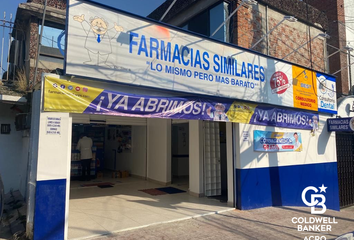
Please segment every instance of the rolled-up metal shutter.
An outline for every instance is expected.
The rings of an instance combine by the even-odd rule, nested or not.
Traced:
[[[103,115],[83,114],[71,114],[73,124],[74,123],[83,123],[81,124],[99,123],[109,125],[127,125],[142,126],[146,126],[147,122],[146,118],[132,117],[112,116]]]
[[[72,123],[90,124],[88,123],[90,123],[90,119],[88,114],[71,114],[72,119]]]
[[[189,120],[187,119],[172,119],[172,124],[178,124],[185,123],[189,123]]]
[[[147,125],[147,121],[146,118],[132,117],[125,117],[107,116],[106,120],[106,124],[111,125],[128,125],[141,126],[145,126]]]

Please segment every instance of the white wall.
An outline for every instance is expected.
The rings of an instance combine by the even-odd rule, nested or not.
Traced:
[[[19,188],[24,198],[26,198],[27,191],[28,177],[28,169],[29,153],[30,137],[29,133],[30,131],[28,130],[26,130],[22,132],[22,144],[21,159],[21,163],[19,167],[19,172],[21,172],[23,176],[20,180],[20,186]]]
[[[13,105],[11,104],[0,103],[0,124],[11,124],[11,134],[0,134],[0,172],[4,185],[4,190],[6,194],[11,189],[16,190],[20,190],[21,194],[25,197],[25,193],[27,177],[28,148],[28,137],[22,138],[23,131],[16,131],[14,123],[15,121],[15,116],[17,112],[10,109]]]
[[[72,123],[72,119],[68,113],[42,112],[40,116],[39,142],[38,149],[37,181],[43,180],[47,180],[66,179],[70,176],[70,172],[71,162],[67,159],[71,160],[71,145]],[[61,135],[52,135],[46,133],[47,129],[47,117],[52,117],[61,118]]]
[[[37,181],[43,181],[63,179],[66,179],[65,224],[64,235],[66,240],[67,233],[68,219],[69,210],[68,206],[69,200],[70,182],[71,160],[71,151],[72,129],[72,119],[69,113],[45,112],[41,112],[39,122],[38,150],[37,171]],[[60,135],[47,134],[47,121],[48,117],[60,118]]]
[[[190,135],[189,143],[189,191],[194,195],[203,196],[204,192],[203,169],[203,148],[204,140],[203,142],[204,137],[203,132],[203,122],[196,120],[190,120],[189,125],[189,137]]]
[[[171,119],[147,119],[147,140],[148,138],[147,146],[148,150],[147,173],[147,178],[164,183],[168,183],[171,182]]]
[[[116,169],[122,171],[127,170],[131,174],[143,177],[145,177],[146,173],[146,156],[147,158],[146,149],[146,126],[132,126],[132,152],[127,152],[117,153],[116,165]],[[111,158],[114,157],[114,153],[111,149],[117,149],[118,146],[117,141],[112,138],[109,141],[106,133],[105,148],[105,163],[111,162]],[[104,166],[113,169],[112,164],[108,166]],[[116,128],[110,127],[105,128],[107,129],[114,129]]]
[[[330,116],[320,115],[320,123],[319,130],[314,137],[312,136],[309,130],[304,130],[284,128],[270,127],[246,124],[239,124],[238,138],[240,149],[237,158],[236,167],[240,169],[257,168],[273,166],[285,166],[305,164],[331,162],[336,161],[336,147],[335,134],[327,131],[326,119]],[[274,153],[257,152],[253,150],[253,130],[275,131],[284,132],[294,132],[301,133],[303,149],[303,152],[280,152]],[[246,142],[241,140],[243,131],[249,131],[250,141]]]

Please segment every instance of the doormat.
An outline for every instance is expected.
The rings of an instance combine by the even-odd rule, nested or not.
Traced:
[[[90,187],[94,186],[109,185],[114,185],[114,183],[108,182],[99,182],[101,183],[97,183],[83,184],[79,186],[84,187]]]
[[[107,188],[114,187],[112,185],[98,185],[99,188]]]
[[[225,195],[221,195],[217,196],[210,196],[207,198],[219,200],[220,202],[225,203],[227,202],[227,196]]]
[[[164,195],[168,193],[161,191],[154,188],[150,189],[148,189],[138,190],[141,191],[150,195],[155,196],[160,195]]]
[[[181,190],[173,187],[166,187],[162,188],[155,188],[158,190],[164,192],[168,194],[174,194],[186,192],[186,191]]]

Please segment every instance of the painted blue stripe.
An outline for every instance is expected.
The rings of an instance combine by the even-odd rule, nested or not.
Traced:
[[[319,108],[318,109],[319,112],[323,112],[333,114],[337,114],[337,112],[338,111],[325,109]]]
[[[337,162],[312,164],[289,166],[264,168],[244,169],[236,169],[236,180],[237,208],[244,210],[272,206],[306,206],[302,201],[301,196],[303,189],[309,186],[319,187],[323,184],[327,187],[325,195],[327,209],[339,210],[339,196],[338,185]],[[307,199],[310,203],[310,193],[308,193]]]
[[[60,179],[58,180],[53,180],[37,181],[36,186],[35,206],[34,225],[34,240],[60,240],[64,239],[65,219],[65,212],[66,190],[66,179]]]

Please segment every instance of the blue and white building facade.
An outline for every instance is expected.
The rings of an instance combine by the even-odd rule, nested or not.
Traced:
[[[332,76],[327,76],[329,83],[319,82],[315,71],[228,44],[206,38],[196,34],[87,1],[69,0],[68,7],[66,35],[67,39],[65,66],[66,76],[51,76],[78,85],[83,85],[103,90],[93,98],[98,104],[91,102],[84,110],[47,110],[45,100],[51,90],[46,88],[43,75],[42,89],[34,92],[33,103],[30,165],[31,169],[30,180],[36,183],[29,191],[27,225],[33,229],[34,239],[66,239],[68,228],[72,123],[89,122],[97,115],[104,116],[107,123],[130,117],[132,122],[144,119],[147,129],[161,134],[147,136],[151,149],[147,154],[148,161],[157,161],[154,166],[167,166],[171,149],[169,135],[172,118],[184,119],[189,122],[190,161],[189,170],[191,195],[202,197],[209,194],[207,182],[208,176],[203,170],[210,154],[212,142],[208,142],[205,137],[218,121],[226,121],[228,204],[242,210],[273,206],[306,206],[302,200],[302,191],[309,186],[319,187],[323,185],[327,187],[325,195],[327,209],[339,210],[338,184],[335,134],[327,131],[326,120],[337,112],[328,104],[322,105],[325,111],[319,111],[321,101],[314,92],[303,93],[310,90],[320,93],[323,85],[329,86],[334,81]],[[289,134],[288,143],[283,151],[271,151],[266,147],[262,150],[255,148],[255,130],[275,134]],[[299,68],[305,74],[304,79],[311,78],[313,87],[309,90],[308,85],[297,85],[293,83],[294,74]],[[184,114],[170,116],[163,114],[171,110],[176,115],[177,109],[165,104],[182,96],[186,99],[180,106]],[[257,107],[277,112],[273,120],[272,115],[260,121],[253,120]],[[110,25],[110,35],[98,34],[89,16],[96,17],[102,26]],[[150,96],[149,101],[143,102],[137,114],[137,102],[124,101],[124,94],[140,98]],[[164,183],[171,182],[171,176],[148,172],[146,177]],[[58,134],[48,134],[48,120],[56,121]],[[217,103],[222,103],[225,113],[218,119],[207,110],[218,112]],[[285,81],[277,85],[271,81],[279,71]],[[302,151],[294,149],[295,136],[301,136]],[[104,61],[87,64],[88,57]],[[302,116],[313,115],[312,122],[307,119],[302,122]],[[275,145],[283,146],[282,140],[277,140]],[[89,112],[89,106],[97,112]],[[109,103],[104,106],[105,96]],[[302,86],[308,90],[298,90]],[[115,100],[116,107],[111,108]],[[284,139],[279,136],[272,139]]]

